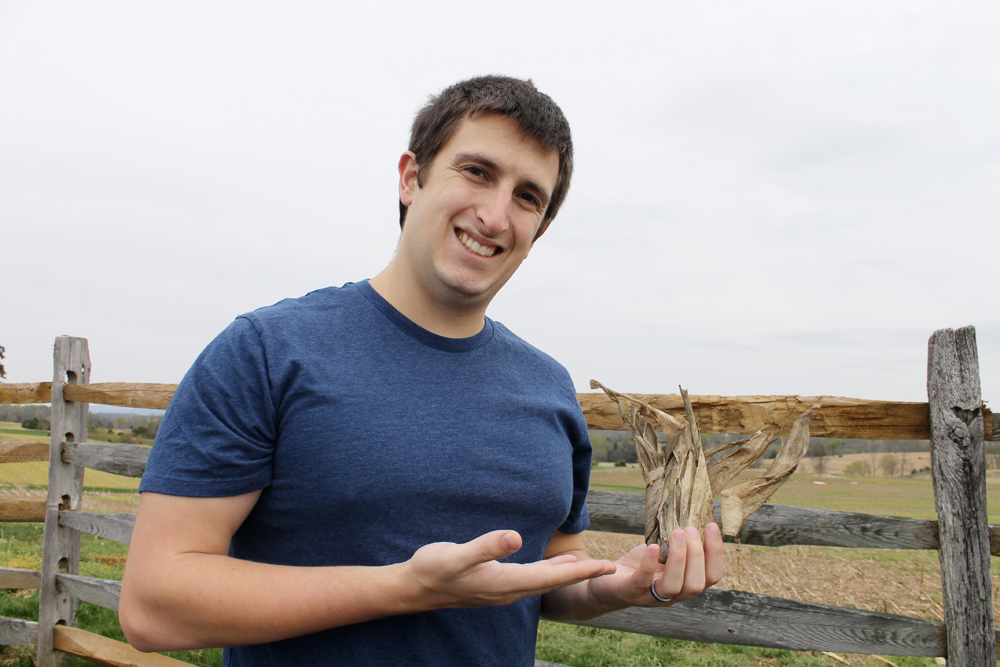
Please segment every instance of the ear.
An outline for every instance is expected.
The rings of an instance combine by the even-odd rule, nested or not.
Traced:
[[[401,155],[398,165],[399,178],[399,200],[405,206],[411,206],[413,197],[418,188],[417,179],[417,164],[415,154],[411,151],[407,151]]]

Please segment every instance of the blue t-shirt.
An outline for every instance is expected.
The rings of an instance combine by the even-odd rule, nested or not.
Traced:
[[[262,490],[257,504],[232,539],[231,556],[254,561],[297,566],[382,565],[406,561],[420,546],[437,541],[465,542],[494,529],[514,529],[523,537],[523,549],[506,559],[512,562],[538,561],[555,529],[574,535],[590,525],[585,503],[591,454],[585,422],[565,368],[489,318],[478,335],[460,339],[444,338],[414,325],[364,282],[320,290],[241,316],[207,347],[180,384],[157,435],[139,491],[198,497],[224,497]],[[532,665],[540,599],[537,595],[506,606],[443,610],[375,620],[273,643],[226,649],[226,665],[497,665]]]

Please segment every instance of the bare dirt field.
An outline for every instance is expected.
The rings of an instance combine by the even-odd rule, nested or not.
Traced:
[[[747,591],[773,596],[902,615],[942,622],[940,570],[936,551],[865,550],[806,547],[767,548],[726,544],[725,576],[716,588]],[[589,555],[614,560],[642,542],[641,536],[588,532],[583,535]],[[1000,614],[999,589],[994,583],[994,615]],[[994,580],[1000,573],[1000,567],[994,564]]]

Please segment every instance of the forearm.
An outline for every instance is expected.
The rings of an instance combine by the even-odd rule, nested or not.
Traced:
[[[221,498],[190,498],[145,492],[140,502],[123,579],[119,607],[120,622],[129,642],[141,650],[175,650],[269,642],[384,617],[442,608],[505,604],[614,571],[614,565],[605,561],[578,561],[575,556],[554,557],[538,563],[522,564],[498,562],[521,548],[521,538],[515,531],[493,531],[464,544],[435,543],[422,546],[406,562],[379,567],[292,567],[251,562],[228,557],[232,537],[256,502],[260,492]]]
[[[565,556],[529,564],[499,563],[522,546],[518,533],[511,531],[493,531],[464,544],[436,543],[423,546],[405,563],[378,567],[340,567],[306,568],[269,565],[233,559],[222,554],[197,551],[156,551],[150,556],[149,543],[133,542],[124,576],[120,606],[120,619],[128,640],[140,650],[172,650],[212,646],[226,646],[273,641],[378,618],[442,608],[505,605],[523,597],[537,595],[613,571],[612,563]]]
[[[145,568],[138,575],[126,570],[120,603],[121,624],[131,644],[144,651],[174,650],[268,642],[382,617],[421,611],[420,598],[401,574],[402,564],[383,567],[291,567],[256,563],[213,554],[190,553],[171,556],[154,568]]]

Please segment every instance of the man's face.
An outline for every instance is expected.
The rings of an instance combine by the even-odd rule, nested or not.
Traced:
[[[400,199],[408,208],[397,257],[404,260],[419,288],[441,306],[464,308],[484,308],[516,270],[530,250],[558,177],[559,157],[556,151],[545,152],[536,140],[524,137],[515,121],[493,114],[482,114],[464,120],[424,173],[423,186],[417,187],[416,165],[411,152],[400,159]]]

